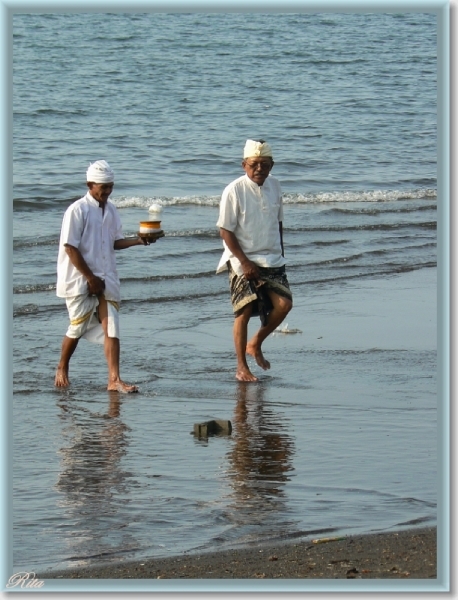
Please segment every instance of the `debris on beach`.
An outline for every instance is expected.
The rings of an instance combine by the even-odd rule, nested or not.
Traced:
[[[288,325],[286,322],[283,327],[279,327],[273,331],[275,332],[273,333],[290,334],[294,334],[301,333],[303,332],[299,329],[295,328],[288,329]]]
[[[346,578],[349,579],[355,579],[359,573],[359,571],[354,567],[346,571]]]
[[[194,424],[194,428],[192,433],[196,436],[200,438],[206,438],[212,435],[230,435],[232,431],[232,425],[230,420],[214,419],[216,420],[210,420],[202,423],[198,423]]]
[[[328,538],[320,538],[312,540],[312,543],[315,544],[326,543],[328,542],[341,541],[346,539],[346,537],[332,537]]]

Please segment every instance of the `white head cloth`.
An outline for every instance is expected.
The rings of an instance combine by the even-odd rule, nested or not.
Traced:
[[[243,154],[243,158],[258,157],[272,157],[272,150],[270,146],[267,142],[263,141],[257,141],[248,139],[245,145]]]
[[[114,182],[114,173],[109,164],[104,160],[99,160],[89,165],[87,172],[87,182],[102,183],[107,183]]]

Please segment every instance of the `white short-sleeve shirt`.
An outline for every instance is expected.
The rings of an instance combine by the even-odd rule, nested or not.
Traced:
[[[70,297],[88,293],[87,280],[72,264],[65,250],[65,243],[73,246],[79,250],[89,267],[95,275],[105,280],[105,290],[104,294],[107,300],[120,301],[120,283],[117,271],[114,246],[114,242],[119,239],[123,239],[122,226],[116,207],[109,200],[106,204],[104,211],[88,192],[85,197],[78,200],[68,207],[64,215],[61,232],[57,265],[57,281],[56,294],[60,297]]]
[[[278,180],[269,175],[262,186],[255,183],[245,174],[228,185],[223,192],[220,204],[220,211],[217,226],[233,232],[246,256],[256,264],[263,267],[282,267],[286,262],[282,254],[279,223],[283,221],[283,206],[281,188]],[[239,275],[244,274],[239,261],[232,253],[223,241],[224,251],[217,268],[217,273],[224,271],[229,259],[232,267]]]

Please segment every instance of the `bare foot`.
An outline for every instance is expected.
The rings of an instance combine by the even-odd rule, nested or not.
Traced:
[[[116,381],[110,382],[107,387],[108,392],[109,391],[117,391],[123,393],[133,393],[138,392],[138,387],[134,385],[128,384],[122,381],[123,380],[118,380]]]
[[[256,346],[249,343],[246,348],[246,353],[254,357],[258,365],[265,370],[270,369],[270,362],[265,359],[262,352],[261,348]]]
[[[250,370],[246,367],[239,367],[237,370],[236,375],[236,379],[240,381],[258,381],[258,378],[253,375]]]
[[[56,370],[55,379],[55,386],[58,387],[68,387],[70,383],[69,379],[68,378],[68,369],[58,367]]]

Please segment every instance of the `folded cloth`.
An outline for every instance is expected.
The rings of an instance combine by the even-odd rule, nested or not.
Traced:
[[[230,261],[227,261],[231,299],[234,314],[237,318],[246,305],[252,303],[252,316],[260,316],[263,326],[267,321],[267,317],[273,308],[268,291],[271,290],[278,295],[292,300],[292,295],[287,278],[285,266],[273,268],[258,267],[260,275],[260,279],[256,282],[247,280],[244,275],[238,275],[232,268]]]
[[[103,344],[105,336],[102,326],[99,320],[98,311],[99,300],[97,296],[87,294],[67,298],[66,302],[70,320],[70,324],[65,336],[71,338],[83,338],[90,342]],[[119,306],[117,302],[107,301],[108,323],[108,337],[119,338]]]
[[[114,173],[109,164],[104,160],[99,160],[90,164],[87,170],[86,178],[87,182],[100,183],[109,183],[114,182]]]
[[[246,142],[244,149],[243,154],[244,159],[252,157],[272,157],[272,151],[271,147],[268,143],[263,140],[258,141],[249,139]]]
[[[271,300],[266,290],[265,281],[257,280],[250,280],[249,283],[251,291],[257,296],[257,312],[260,318],[262,326],[266,326],[268,319],[268,315],[273,308]]]

